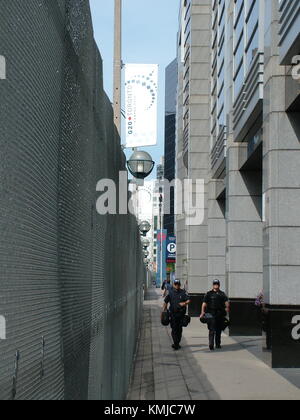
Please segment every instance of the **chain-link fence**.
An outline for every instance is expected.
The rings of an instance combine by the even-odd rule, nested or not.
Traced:
[[[125,169],[125,160],[114,125],[111,105],[103,90],[102,75],[102,61],[94,41],[88,0],[0,0],[0,55],[5,57],[7,78],[0,81],[0,314],[6,321],[6,340],[0,340],[0,399],[116,399],[125,397],[138,333],[145,273],[136,219],[132,216],[99,216],[95,210],[97,181],[108,177],[118,183],[119,171]]]

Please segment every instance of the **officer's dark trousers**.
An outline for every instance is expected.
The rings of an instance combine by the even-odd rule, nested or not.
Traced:
[[[175,346],[179,346],[180,343],[182,338],[183,328],[183,324],[184,314],[180,313],[171,313],[171,320],[172,336],[174,343]]]
[[[221,317],[215,317],[208,323],[209,335],[209,346],[213,348],[216,344],[217,347],[221,345],[221,337],[223,326],[223,318]]]

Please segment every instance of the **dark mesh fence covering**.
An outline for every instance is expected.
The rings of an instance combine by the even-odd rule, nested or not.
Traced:
[[[118,183],[119,171],[125,169],[125,160],[114,125],[111,105],[103,90],[102,75],[102,61],[94,41],[88,0],[0,0],[0,54],[6,58],[7,80],[0,81],[0,314],[6,318],[7,340],[0,340],[0,400],[45,399],[121,399],[126,395],[141,313],[143,285],[145,274],[137,225],[134,216],[113,215],[101,216],[96,212],[96,184],[100,179],[109,178]]]

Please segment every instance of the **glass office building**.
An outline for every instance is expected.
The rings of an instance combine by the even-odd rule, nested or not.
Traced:
[[[165,179],[171,182],[175,179],[175,158],[176,136],[176,107],[177,85],[178,74],[177,65],[177,60],[175,59],[166,69],[165,107],[165,174],[164,172]],[[169,237],[174,235],[174,188],[172,188],[170,192],[169,202],[169,207],[165,213],[164,218],[164,227],[168,232]]]

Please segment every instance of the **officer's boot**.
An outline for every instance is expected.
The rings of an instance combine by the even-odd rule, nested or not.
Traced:
[[[216,347],[217,349],[221,349],[221,332],[217,332],[216,335]]]
[[[214,349],[215,333],[214,331],[210,331],[209,334],[209,347],[212,352]]]

